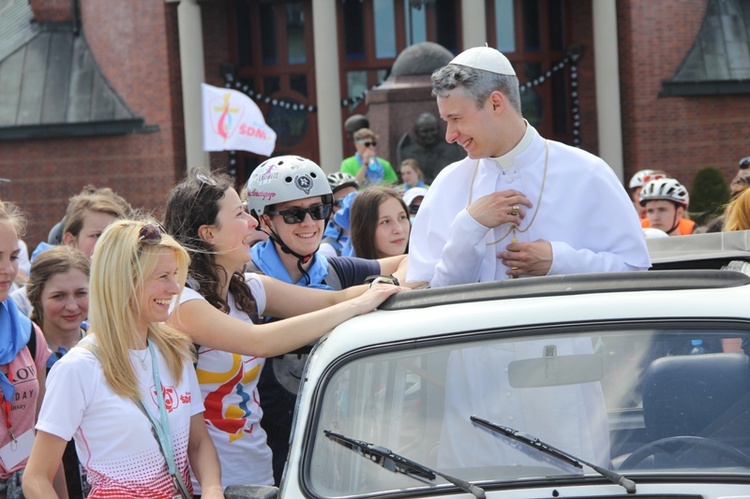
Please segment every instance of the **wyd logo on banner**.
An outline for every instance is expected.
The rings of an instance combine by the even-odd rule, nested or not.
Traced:
[[[255,102],[246,95],[234,90],[202,84],[203,139],[205,151],[237,150],[244,150],[267,156],[271,155],[275,149],[276,133],[265,122],[263,115]]]

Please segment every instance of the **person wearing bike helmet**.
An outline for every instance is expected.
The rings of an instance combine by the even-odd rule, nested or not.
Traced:
[[[335,172],[327,175],[327,180],[331,189],[333,197],[333,212],[335,213],[341,206],[341,200],[351,193],[356,192],[359,188],[359,184],[354,176],[350,174],[342,172]]]
[[[311,160],[298,156],[280,156],[265,160],[252,174],[247,183],[247,209],[260,223],[260,229],[268,233],[269,239],[251,247],[251,269],[291,284],[321,289],[338,290],[361,284],[371,275],[396,274],[399,279],[405,280],[405,255],[377,260],[346,257],[326,257],[319,250],[325,226],[332,213],[334,195],[328,178],[319,166]],[[264,413],[262,424],[268,434],[268,443],[273,451],[274,479],[279,483],[285,463],[296,395],[309,348],[303,348],[286,355],[266,360],[258,387]],[[341,177],[343,185],[349,179]]]
[[[646,210],[640,203],[640,193],[643,187],[648,181],[663,178],[667,178],[670,176],[665,172],[660,170],[644,169],[634,174],[629,183],[628,189],[635,208],[641,220],[646,219]]]
[[[689,203],[689,195],[687,190],[677,179],[667,178],[661,178],[655,180],[651,180],[643,186],[640,196],[640,205],[646,209],[647,218],[641,221],[643,229],[651,227],[663,230],[670,236],[692,234],[695,229],[695,222],[685,218]]]
[[[343,200],[350,194],[358,191],[359,185],[355,177],[350,174],[342,172],[335,172],[328,175],[327,179],[332,191],[333,199],[333,215],[341,209]],[[323,239],[320,246],[320,251],[327,257],[342,256],[342,250],[345,246],[349,238],[349,232],[337,224],[332,216],[326,227]]]

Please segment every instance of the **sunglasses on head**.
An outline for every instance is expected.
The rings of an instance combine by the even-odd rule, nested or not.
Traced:
[[[332,204],[320,204],[307,208],[295,207],[280,211],[268,211],[268,215],[280,215],[286,224],[295,224],[303,222],[307,214],[309,214],[313,220],[325,220],[330,216],[332,209]]]
[[[206,185],[215,186],[217,185],[217,183],[213,178],[209,177],[202,173],[197,173],[196,176],[197,180],[200,181],[202,185]]]
[[[374,141],[371,141],[359,140],[358,143],[365,146],[366,147],[375,147],[377,146],[377,142],[373,140]]]
[[[160,225],[156,223],[147,223],[140,229],[139,234],[138,242],[143,244],[156,245],[161,242],[162,236],[165,232],[164,228]]]

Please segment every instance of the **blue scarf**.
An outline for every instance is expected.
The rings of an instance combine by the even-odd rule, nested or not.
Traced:
[[[269,276],[280,280],[287,283],[319,289],[331,290],[334,289],[323,283],[328,274],[329,266],[326,258],[318,252],[313,256],[310,267],[307,270],[311,283],[307,285],[304,277],[297,282],[293,282],[291,277],[281,261],[274,244],[271,240],[267,240],[256,244],[251,249],[252,260],[262,272]]]
[[[324,238],[339,239],[339,237],[343,231],[332,219],[326,226],[324,233]]]
[[[353,247],[349,238],[344,244],[341,251],[341,256],[354,257],[356,257],[356,255]]]
[[[26,345],[29,341],[31,328],[31,323],[30,319],[19,312],[15,303],[12,299],[6,298],[0,305],[0,365],[8,365]],[[15,388],[4,373],[0,372],[0,387],[6,400],[12,401],[15,393]]]
[[[351,193],[344,197],[341,201],[341,206],[339,210],[334,214],[333,219],[336,224],[337,225],[345,230],[350,230],[350,208],[353,201],[359,192],[360,191],[356,191]]]
[[[327,225],[324,234],[324,238],[328,238],[337,242],[339,247],[336,247],[336,244],[332,244],[339,252],[349,239],[349,235],[345,233],[343,229],[336,224],[332,219]]]

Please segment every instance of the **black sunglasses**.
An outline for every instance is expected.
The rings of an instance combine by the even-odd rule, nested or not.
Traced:
[[[332,204],[321,204],[307,208],[295,207],[281,211],[268,211],[267,214],[272,215],[281,215],[286,224],[295,224],[303,222],[308,212],[313,220],[325,220],[330,216],[332,209]]]
[[[160,225],[156,223],[147,223],[140,229],[139,234],[138,242],[150,245],[156,245],[160,243],[162,238],[162,234],[165,233],[164,228]]]
[[[739,161],[739,165],[738,165],[740,170],[744,170],[750,168],[750,157],[744,157]]]
[[[375,147],[377,146],[377,142],[375,141],[369,141],[360,140],[358,143],[365,146],[366,147]]]
[[[420,205],[410,205],[409,208],[409,213],[413,215],[416,215],[419,209]]]

